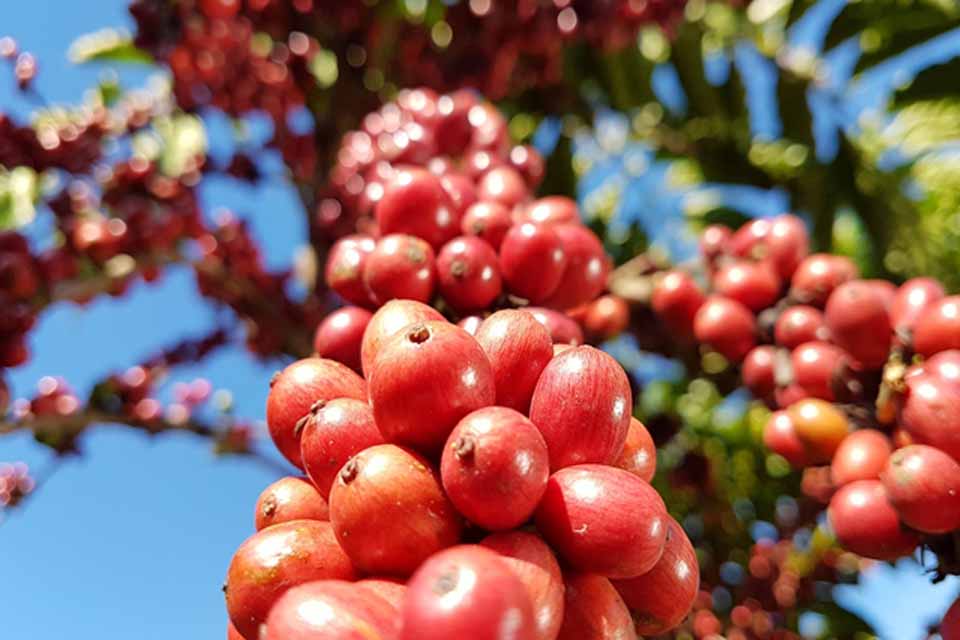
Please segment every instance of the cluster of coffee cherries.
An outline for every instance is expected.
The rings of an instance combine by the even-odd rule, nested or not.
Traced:
[[[868,558],[890,560],[910,553],[928,536],[948,534],[960,526],[960,297],[947,295],[938,281],[919,277],[897,286],[884,280],[859,279],[856,265],[846,257],[809,253],[804,223],[792,215],[756,220],[733,232],[717,225],[704,230],[701,246],[711,293],[707,296],[691,275],[677,271],[665,274],[656,285],[651,304],[662,317],[681,329],[703,349],[739,366],[743,384],[775,410],[763,433],[767,447],[804,471],[803,490],[809,495],[828,503],[832,530],[847,549]]]
[[[531,311],[505,308],[485,317],[472,335],[430,306],[412,299],[393,299],[380,306],[362,331],[359,372],[330,358],[312,357],[294,362],[273,378],[267,402],[267,424],[277,449],[308,476],[284,478],[267,488],[256,504],[257,533],[242,544],[231,561],[225,585],[227,608],[237,638],[329,638],[333,624],[341,635],[367,628],[370,638],[475,638],[562,639],[656,635],[682,622],[699,587],[697,558],[691,543],[649,482],[655,470],[655,447],[644,426],[632,416],[632,393],[626,373],[612,357],[593,347],[559,343]]]

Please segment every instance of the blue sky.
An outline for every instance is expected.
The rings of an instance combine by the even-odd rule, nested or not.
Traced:
[[[0,637],[49,640],[64,638],[110,640],[209,639],[223,637],[225,621],[220,586],[231,553],[251,531],[254,499],[275,474],[243,459],[215,459],[207,443],[182,434],[149,439],[121,428],[102,426],[85,437],[83,457],[68,462],[22,511],[0,525]],[[41,375],[63,375],[83,394],[94,380],[186,335],[200,335],[214,323],[215,313],[196,297],[191,274],[179,270],[151,287],[139,285],[123,300],[104,299],[84,309],[64,305],[45,315],[32,335],[33,360],[11,376],[16,391],[26,396]],[[100,69],[73,67],[66,59],[66,48],[76,36],[108,26],[131,26],[122,0],[80,2],[36,0],[4,4],[0,35],[12,35],[40,58],[39,90],[51,101],[76,101],[97,79]],[[898,570],[878,569],[865,578],[863,587],[844,591],[843,600],[877,624],[886,639],[907,640],[918,636],[921,626],[937,616],[959,588],[953,581],[935,590],[910,566]],[[267,248],[270,264],[284,264],[304,237],[301,216],[294,194],[278,182],[254,190],[223,179],[204,184],[202,196],[207,210],[224,205],[250,217]],[[281,363],[257,363],[239,348],[220,352],[201,366],[177,370],[177,379],[188,380],[201,375],[234,392],[238,414],[262,418],[267,378]],[[42,470],[48,458],[23,436],[0,439],[0,461],[23,459]],[[29,105],[17,98],[8,75],[0,76],[0,108],[23,112]],[[121,77],[132,85],[143,80],[142,71],[124,71]]]

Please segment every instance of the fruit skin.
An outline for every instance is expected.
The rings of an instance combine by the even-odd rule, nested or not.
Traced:
[[[936,448],[924,445],[911,445],[895,451],[890,457],[880,476],[888,498],[905,524],[924,533],[939,534],[949,532],[960,528],[960,464],[948,455]]]
[[[279,451],[292,463],[299,468],[303,469],[300,454],[300,441],[302,430],[310,416],[311,407],[317,402],[343,397],[365,400],[367,396],[367,386],[363,379],[346,366],[336,361],[319,358],[306,358],[292,363],[271,381],[271,387],[267,398],[266,417],[270,434]]]
[[[812,462],[829,462],[840,445],[850,431],[850,425],[845,415],[831,403],[820,399],[808,398],[792,404],[787,411],[797,436],[803,444]]]
[[[889,355],[892,337],[892,327],[885,300],[875,287],[868,282],[854,280],[840,285],[831,294],[826,305],[824,317],[833,342],[846,351],[866,368],[875,369],[882,367]]]
[[[373,314],[368,310],[355,306],[348,306],[337,310],[328,315],[321,323],[316,330],[313,343],[315,350],[320,357],[335,360],[344,364],[360,374],[361,370],[361,345],[364,332]]]
[[[713,283],[716,290],[719,294],[738,301],[752,311],[757,312],[774,304],[779,297],[781,286],[779,278],[771,265],[762,262],[758,263],[743,260],[732,262],[721,267],[713,277]]]
[[[614,295],[604,295],[587,304],[580,321],[586,333],[593,339],[599,342],[612,338],[620,334],[629,326],[630,318],[630,309],[628,304],[624,299]]]
[[[483,175],[478,184],[478,196],[480,200],[498,202],[509,208],[516,206],[529,197],[529,193],[525,179],[514,169],[507,166],[500,166],[491,169]]]
[[[828,517],[839,542],[849,550],[862,556],[879,560],[892,560],[911,553],[920,540],[917,536],[902,529],[897,512],[887,499],[883,485],[879,480],[859,480],[840,488],[831,499],[828,511]]]
[[[924,361],[918,371],[926,373],[950,382],[956,385],[960,385],[960,350],[953,349],[953,350],[942,351]]]
[[[505,206],[498,202],[488,201],[482,201],[474,204],[467,209],[461,221],[461,232],[465,235],[478,237],[488,243],[495,251],[499,251],[504,237],[513,224],[510,212]]]
[[[533,392],[543,370],[553,356],[552,339],[546,327],[536,320],[532,314],[523,310],[502,310],[496,312],[483,321],[476,333],[475,338],[486,354],[491,365],[496,389],[496,404],[514,409],[524,414],[528,412]]]
[[[769,261],[775,268],[780,278],[789,279],[809,251],[809,240],[805,225],[800,218],[790,214],[784,214],[774,218],[753,220],[736,231],[727,243],[730,253],[758,261],[762,260]]]
[[[436,282],[435,252],[428,243],[415,236],[400,234],[392,234],[381,238],[365,263],[363,275],[364,284],[372,297],[379,305],[393,299],[410,299],[428,303],[433,295]]]
[[[841,284],[857,277],[859,272],[855,264],[847,257],[820,253],[809,255],[801,262],[792,276],[790,293],[793,298],[801,303],[817,307],[823,306],[835,288]]]
[[[423,322],[408,327],[383,345],[369,377],[369,392],[376,422],[386,441],[415,447],[427,452],[439,451],[458,421],[470,412],[494,404],[496,393],[492,367],[480,344],[462,329],[446,322]]]
[[[669,271],[655,281],[654,287],[651,299],[651,306],[660,318],[665,326],[677,332],[683,337],[687,338],[693,335],[695,318],[698,311],[707,299],[691,276],[683,271]]]
[[[357,587],[367,590],[387,601],[393,609],[398,619],[402,606],[406,591],[406,584],[400,580],[389,578],[366,578],[355,583]]]
[[[543,302],[544,306],[561,310],[571,309],[591,301],[604,291],[611,268],[611,262],[597,236],[588,228],[580,224],[566,224],[553,227],[560,239],[566,259],[566,264],[558,286],[550,296]]]
[[[912,331],[917,321],[927,308],[934,304],[944,297],[946,293],[942,285],[935,278],[919,277],[905,281],[897,290],[892,304],[889,311],[892,325],[896,331]]]
[[[398,172],[385,186],[384,195],[377,204],[374,211],[381,235],[404,234],[417,237],[425,241],[436,250],[459,233],[460,220],[441,183],[441,179],[427,170],[413,167],[406,167]]]
[[[565,610],[563,622],[557,640],[638,640],[633,620],[627,607],[609,579],[595,574],[585,573],[568,573],[564,575],[565,589]]]
[[[763,435],[764,445],[773,452],[783,457],[795,468],[803,468],[809,464],[809,458],[805,445],[797,435],[794,424],[786,410],[779,410],[771,414],[764,428]]]
[[[330,490],[340,469],[350,457],[371,446],[385,443],[374,420],[372,408],[366,402],[350,398],[338,398],[325,403],[314,412],[304,428],[301,440],[301,457],[306,471],[322,496],[329,500]]]
[[[699,243],[700,253],[711,263],[721,256],[726,253],[728,244],[733,233],[727,226],[716,224],[707,226],[701,234]]]
[[[755,398],[763,399],[769,397],[776,389],[775,362],[776,350],[768,345],[761,345],[752,349],[744,358],[741,368],[741,376],[744,384],[750,391]]]
[[[960,296],[954,295],[942,299],[930,305],[921,313],[914,326],[913,339],[913,345],[915,352],[927,358],[939,352],[951,349],[960,349]]]
[[[388,602],[371,591],[360,588],[357,584],[336,580],[322,580],[301,585],[288,590],[277,602],[271,610],[260,638],[264,640],[289,640],[295,638],[299,640],[397,640],[400,623],[395,610]]]
[[[410,575],[430,554],[457,543],[461,530],[460,517],[442,491],[439,478],[426,459],[414,452],[394,445],[377,445],[364,450],[352,458],[341,470],[330,492],[330,519],[338,542],[357,568],[367,573],[392,575],[400,577]]]
[[[960,640],[960,597],[948,610],[941,621],[939,631],[943,640]]]
[[[369,379],[373,364],[383,344],[409,324],[426,321],[444,321],[443,316],[433,308],[420,302],[412,300],[391,300],[376,311],[368,324],[364,334],[361,346],[361,361],[363,374],[365,378]]]
[[[774,331],[776,344],[792,349],[803,343],[813,341],[823,341],[830,335],[826,328],[822,312],[814,307],[807,305],[795,305],[784,310],[777,320]]]
[[[579,223],[580,219],[578,207],[575,201],[565,196],[546,196],[532,202],[524,208],[518,210],[514,216],[516,223],[527,222],[550,225],[573,223]]]
[[[227,640],[246,640],[236,629],[234,625],[228,620],[227,633]]]
[[[478,311],[486,308],[501,294],[502,284],[496,252],[483,240],[469,236],[463,236],[454,239],[443,246],[437,259],[438,286],[440,293],[451,306],[461,312]]]
[[[678,522],[668,516],[666,541],[662,557],[649,572],[630,580],[614,580],[613,585],[621,596],[633,615],[637,633],[646,636],[655,636],[674,628],[682,622],[692,607],[699,589],[700,575],[697,555],[689,539]]]
[[[311,581],[328,579],[354,580],[354,567],[337,542],[330,523],[311,520],[296,520],[271,526],[255,534],[242,543],[231,560],[224,588],[229,619],[245,638],[257,638],[259,627],[266,619],[270,609],[280,596],[291,587]]]
[[[907,389],[900,411],[900,424],[912,437],[916,443],[934,446],[960,462],[960,389],[952,381],[926,373],[905,378]]]
[[[543,370],[532,397],[529,416],[543,435],[549,449],[551,470],[555,471],[570,465],[588,463],[610,464],[616,461],[622,453],[632,413],[632,395],[626,374],[617,362],[607,354],[588,345],[570,349],[554,357]]]
[[[843,440],[834,454],[831,464],[831,479],[834,485],[841,486],[857,480],[877,479],[886,466],[893,449],[890,439],[882,432],[872,429],[861,429],[851,433]]]
[[[443,450],[440,467],[442,483],[447,496],[461,514],[474,523],[490,531],[513,529],[529,519],[544,493],[549,475],[549,458],[546,444],[536,427],[521,413],[505,407],[485,407],[469,414],[460,421],[451,433]]]
[[[537,640],[555,640],[564,617],[564,585],[560,567],[554,554],[541,538],[533,534],[521,531],[512,531],[492,534],[481,541],[481,545],[496,552],[524,586],[532,604]]]
[[[473,640],[533,640],[536,636],[531,603],[524,586],[498,554],[491,550],[477,545],[461,545],[435,554],[426,561],[410,579],[402,613],[402,640],[449,640],[455,638],[469,638]]]
[[[538,529],[551,546],[574,569],[613,578],[630,578],[647,572],[657,563],[663,551],[666,532],[666,508],[659,494],[649,484],[627,471],[609,466],[592,464],[568,467],[554,473],[548,481],[546,491],[534,517]]]
[[[549,298],[559,286],[564,275],[568,260],[561,238],[553,228],[543,225],[524,223],[515,225],[508,230],[502,241],[499,252],[499,259],[502,276],[508,291],[527,300],[532,304],[540,304]]]
[[[270,484],[260,495],[255,506],[255,529],[259,531],[274,524],[300,519],[325,521],[329,520],[329,509],[326,499],[317,490],[309,480],[303,478],[288,476]]]
[[[651,482],[655,474],[657,465],[656,446],[649,432],[643,424],[635,418],[631,417],[627,437],[622,454],[614,466],[630,472],[647,482]]]
[[[526,307],[522,310],[529,313],[549,331],[553,344],[566,344],[579,345],[584,343],[584,336],[581,328],[578,323],[565,313],[556,310],[539,307]]]
[[[756,319],[749,309],[737,301],[721,296],[714,295],[707,298],[696,314],[694,321],[694,334],[699,341],[706,344],[732,362],[739,363],[756,344]]]
[[[332,246],[325,268],[325,281],[327,285],[345,300],[353,304],[363,306],[372,306],[373,302],[363,282],[363,272],[367,258],[373,251],[377,242],[370,236],[357,234],[343,237]]]
[[[793,375],[793,384],[804,397],[812,397],[830,401],[837,400],[836,389],[843,380],[843,376],[848,369],[850,357],[844,350],[830,343],[815,341],[801,344],[792,351],[790,359]]]

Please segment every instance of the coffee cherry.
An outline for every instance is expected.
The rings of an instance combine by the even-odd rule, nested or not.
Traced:
[[[751,392],[755,398],[764,399],[772,395],[776,387],[775,370],[775,360],[776,350],[768,345],[763,345],[753,348],[744,358],[741,369],[741,374],[744,384]]]
[[[387,441],[416,447],[426,452],[439,452],[457,422],[474,410],[493,404],[496,392],[492,368],[483,350],[474,338],[455,325],[434,321],[414,324],[407,327],[384,344],[375,361],[369,379],[369,393],[377,425]]]
[[[352,564],[338,544],[330,523],[311,520],[296,520],[267,527],[249,538],[241,545],[231,560],[224,588],[229,619],[244,638],[256,638],[261,624],[265,622],[272,606],[290,587],[309,582],[328,579],[353,580],[355,575]]]
[[[536,200],[517,210],[513,217],[518,224],[527,222],[536,224],[555,225],[570,223],[576,224],[580,222],[579,210],[575,201],[564,196],[548,196]]]
[[[280,479],[269,486],[259,495],[255,510],[255,529],[259,531],[271,525],[300,519],[325,521],[329,518],[327,501],[308,480],[291,476]]]
[[[732,362],[740,362],[756,343],[756,323],[755,318],[748,308],[734,300],[720,296],[709,296],[697,312],[694,319],[694,334],[699,341],[706,344]]]
[[[366,578],[355,583],[357,587],[368,591],[378,596],[390,604],[396,617],[399,618],[406,591],[406,584],[398,579],[380,577],[382,578]]]
[[[507,638],[518,640],[535,640],[536,634],[531,602],[523,585],[497,553],[477,545],[461,545],[441,552],[428,559],[410,579],[403,607],[401,640],[446,640],[454,638],[469,638],[479,640],[500,640]]]
[[[330,493],[330,520],[340,545],[357,568],[368,573],[408,576],[432,554],[457,542],[462,531],[459,516],[444,494],[437,474],[426,459],[411,451],[392,445],[377,445],[364,450],[349,460],[340,471]]]
[[[484,174],[478,185],[478,200],[498,202],[511,209],[530,197],[526,182],[522,176],[513,168],[506,166],[494,168]]]
[[[513,224],[510,212],[505,206],[497,202],[487,201],[480,201],[470,206],[466,211],[461,222],[461,232],[465,235],[477,236],[490,245],[495,251],[499,251],[504,237]]]
[[[496,552],[500,558],[520,581],[526,590],[532,604],[537,640],[550,640],[555,639],[564,618],[564,585],[560,567],[553,553],[543,540],[534,534],[518,531],[512,531],[493,534],[483,539],[480,545]]]
[[[953,350],[942,351],[931,357],[924,362],[918,372],[928,373],[934,376],[950,382],[956,385],[960,385],[960,350],[953,349]],[[909,371],[907,375],[912,375]]]
[[[948,380],[924,373],[906,378],[906,391],[899,414],[900,423],[916,443],[930,445],[943,451],[960,462],[960,388]]]
[[[859,480],[842,487],[831,499],[828,511],[829,520],[838,540],[847,549],[862,556],[879,560],[892,560],[910,554],[919,542],[917,536],[902,529],[897,512],[886,497],[883,485],[879,480]]]
[[[510,151],[508,157],[509,166],[516,170],[524,179],[529,189],[534,190],[540,185],[544,177],[546,168],[544,158],[534,147],[527,145],[519,145],[513,147]]]
[[[654,567],[663,552],[667,523],[666,507],[656,490],[632,473],[609,466],[588,464],[563,468],[551,476],[545,493],[535,515],[538,530],[565,561],[577,570],[615,578],[631,578],[645,573]]]
[[[951,349],[960,349],[960,296],[949,296],[931,304],[920,314],[914,327],[913,344],[914,350],[919,354],[925,357],[930,357],[937,353]]]
[[[318,358],[307,358],[289,365],[273,381],[267,398],[266,417],[271,437],[280,452],[297,467],[302,468],[300,453],[300,440],[304,426],[310,417],[311,407],[316,403],[342,397],[366,400],[367,390],[364,380],[346,366],[334,361]]]
[[[475,524],[492,531],[516,528],[531,517],[545,490],[549,473],[549,460],[546,444],[536,427],[524,416],[518,412],[504,407],[488,407],[470,413],[460,421],[449,437],[443,451],[440,468],[444,490],[458,511]]]
[[[718,293],[741,303],[754,312],[764,309],[772,305],[778,299],[781,287],[778,276],[769,264],[762,262],[736,261],[721,267],[714,276],[713,281],[714,286]]]
[[[936,303],[946,295],[944,288],[938,281],[932,278],[921,277],[911,279],[905,282],[898,288],[890,309],[891,324],[898,331],[912,331],[917,321],[927,308]]]
[[[730,252],[735,255],[759,261],[767,260],[773,265],[779,277],[789,280],[809,251],[809,241],[806,229],[802,221],[794,215],[785,214],[772,219],[757,219],[740,228],[731,238],[728,244]]]
[[[440,176],[440,183],[450,203],[454,218],[462,229],[462,218],[471,206],[477,202],[478,196],[474,182],[468,177],[459,173],[449,171]],[[448,232],[457,235],[452,230]]]
[[[395,609],[386,601],[368,590],[361,589],[358,584],[336,580],[321,580],[294,587],[286,592],[272,608],[260,636],[264,640],[286,640],[292,638],[307,640],[337,640],[349,638],[362,638],[366,640],[392,640],[398,636],[400,625]]]
[[[840,445],[850,431],[850,425],[845,415],[831,403],[818,399],[804,399],[790,406],[787,413],[797,436],[804,445],[807,452],[815,461],[829,462]]]
[[[615,337],[627,329],[630,321],[630,309],[628,303],[622,298],[612,295],[604,295],[587,304],[583,311],[581,322],[586,333],[599,342]]]
[[[850,259],[843,256],[835,256],[827,254],[812,254],[803,260],[792,275],[791,284],[791,297],[803,304],[807,304],[817,307],[823,307],[833,290],[841,284],[857,277],[859,272],[856,266]]]
[[[338,361],[346,365],[357,372],[361,373],[361,345],[364,332],[372,316],[371,312],[360,307],[342,307],[328,315],[318,327],[314,335],[314,348],[320,357]]]
[[[623,451],[615,466],[630,472],[647,482],[651,482],[655,474],[657,461],[655,444],[647,429],[639,420],[631,417],[627,438]]]
[[[898,450],[891,455],[880,477],[889,499],[904,523],[916,530],[934,534],[947,533],[960,528],[960,463],[938,449],[924,445],[911,445]]]
[[[376,242],[372,237],[360,235],[345,236],[337,241],[331,249],[326,265],[325,280],[328,286],[345,300],[350,303],[362,306],[372,306],[373,302],[363,282],[363,275],[366,259],[374,250]]]
[[[542,304],[548,307],[563,310],[571,309],[595,299],[604,289],[611,267],[610,260],[597,236],[588,228],[578,224],[565,224],[552,227],[560,239],[566,262],[558,287]]]
[[[729,241],[733,234],[731,230],[727,227],[722,225],[710,225],[701,233],[699,245],[701,254],[707,261],[711,263],[721,256],[727,253]]]
[[[611,356],[592,347],[580,346],[566,351],[554,357],[543,370],[532,397],[529,416],[542,433],[549,449],[551,469],[556,470],[571,465],[587,463],[611,464],[622,455],[632,413],[632,395],[626,373]]]
[[[845,350],[866,368],[874,369],[882,367],[888,358],[892,337],[892,327],[885,300],[875,287],[864,281],[851,281],[838,286],[831,294],[827,302],[824,316],[832,341]]]
[[[369,447],[385,442],[374,421],[372,407],[365,401],[349,398],[337,398],[320,404],[315,408],[305,426],[301,439],[301,458],[305,470],[323,497],[329,499],[330,490],[340,469],[350,457]]]
[[[376,311],[365,330],[361,347],[361,357],[362,369],[364,377],[369,378],[372,372],[373,364],[383,344],[408,325],[426,321],[444,321],[443,315],[428,305],[412,300],[393,300],[388,302]]]
[[[567,314],[556,310],[539,307],[525,307],[523,310],[530,314],[541,324],[546,327],[554,344],[580,345],[584,343],[584,336],[580,325]]]
[[[375,210],[376,219],[382,234],[403,234],[417,237],[428,243],[436,250],[459,233],[460,220],[445,191],[439,177],[423,169],[408,167],[397,172],[387,185],[382,199],[377,204]]]
[[[616,638],[620,640],[637,640],[633,619],[623,600],[612,585],[610,580],[602,576],[589,573],[568,573],[564,575],[565,597],[563,623],[556,640],[577,640],[587,638]]]
[[[775,340],[778,345],[792,349],[806,342],[827,340],[829,332],[826,328],[822,312],[814,307],[803,305],[797,305],[788,308],[781,313],[775,325]]]
[[[693,337],[695,319],[697,312],[707,299],[696,283],[690,275],[681,271],[668,271],[655,282],[651,300],[651,305],[666,327],[677,333],[681,338]]]
[[[502,240],[499,257],[502,276],[510,292],[527,300],[533,304],[538,304],[546,300],[559,286],[567,265],[567,259],[560,236],[550,227],[527,223],[512,226]]]
[[[496,252],[484,240],[464,235],[449,242],[441,250],[437,259],[438,287],[441,295],[455,309],[462,312],[477,311],[488,307],[500,296],[502,284]]]
[[[812,397],[830,401],[834,401],[837,397],[838,391],[842,393],[842,384],[851,360],[845,351],[829,343],[816,341],[801,344],[791,352],[791,363],[793,375],[793,383],[798,389],[803,397]]]
[[[524,310],[502,310],[494,313],[481,324],[476,334],[476,339],[488,357],[492,368],[496,392],[496,404],[514,409],[524,414],[528,412],[533,391],[544,369],[553,356],[552,341],[549,332],[533,315]]]
[[[863,429],[852,432],[841,443],[834,454],[831,464],[831,480],[838,487],[857,480],[867,480],[879,478],[881,473],[886,466],[893,449],[889,438],[881,432],[873,429]]]
[[[363,275],[364,284],[374,300],[380,305],[392,299],[407,299],[427,302],[432,298],[436,280],[435,255],[431,246],[419,238],[409,235],[395,234],[383,237],[378,241],[374,251],[366,258]]]
[[[667,517],[665,546],[661,558],[649,572],[629,580],[614,580],[613,585],[624,600],[636,623],[636,631],[645,636],[660,635],[678,626],[690,611],[699,588],[699,564],[695,550],[683,529],[673,518]]]

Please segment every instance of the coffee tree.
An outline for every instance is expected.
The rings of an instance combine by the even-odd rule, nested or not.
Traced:
[[[0,114],[0,367],[17,368],[30,358],[25,341],[38,316],[53,304],[122,295],[135,280],[153,281],[172,265],[190,265],[200,294],[222,310],[223,324],[105,378],[81,399],[64,380],[43,377],[32,395],[0,385],[1,434],[25,431],[61,457],[77,451],[89,426],[111,421],[151,434],[183,430],[213,440],[217,451],[267,460],[250,421],[209,412],[211,383],[179,384],[172,403],[161,403],[156,392],[176,367],[241,341],[256,358],[282,358],[285,366],[272,380],[265,412],[270,441],[291,466],[256,499],[255,533],[238,547],[224,582],[230,638],[634,638],[798,638],[801,615],[818,613],[829,638],[870,633],[869,625],[833,602],[830,586],[853,581],[868,563],[921,554],[933,558],[933,580],[957,572],[960,522],[960,303],[957,298],[954,134],[957,9],[945,3],[573,1],[136,0],[134,36],[108,30],[78,39],[70,53],[81,64],[154,64],[164,80],[130,91],[106,79],[78,105],[39,108],[30,122]],[[257,184],[269,155],[277,155],[300,200],[308,246],[290,272],[267,268],[258,238],[238,215],[201,211],[197,186],[214,174]],[[21,92],[32,96],[39,62],[6,37],[0,49]],[[12,508],[36,487],[27,467],[11,460],[0,474],[0,503]],[[236,122],[229,159],[208,156],[204,118],[214,111]],[[256,147],[242,133],[253,117],[269,121],[270,136]],[[942,638],[960,638],[954,606],[939,625]],[[36,238],[39,219],[52,237]]]

